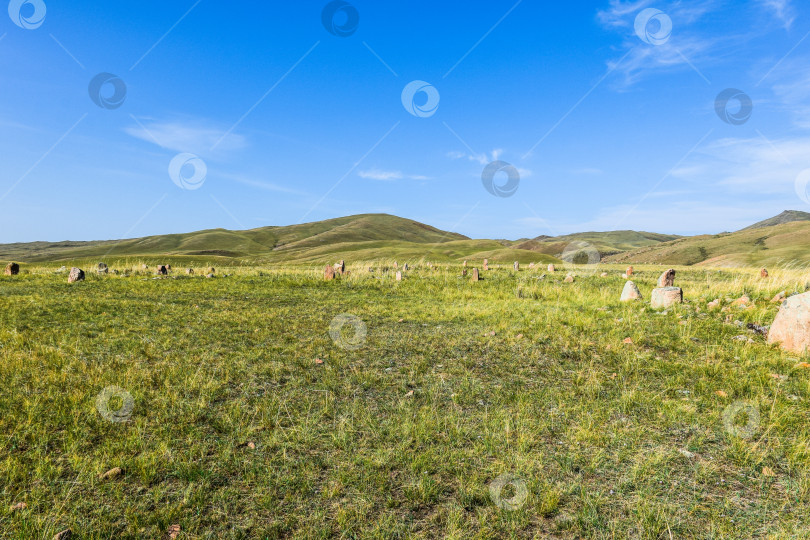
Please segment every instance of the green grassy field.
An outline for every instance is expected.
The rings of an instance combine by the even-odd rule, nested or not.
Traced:
[[[687,303],[664,312],[618,301],[624,283],[619,267],[598,266],[592,274],[579,269],[576,284],[563,283],[566,270],[538,279],[544,271],[500,267],[475,284],[460,276],[460,265],[413,269],[398,283],[390,270],[368,273],[366,264],[350,266],[350,276],[325,283],[319,266],[218,268],[215,279],[179,275],[157,280],[148,272],[102,276],[88,272],[87,281],[68,286],[57,265],[24,267],[21,276],[0,276],[0,537],[19,539],[49,537],[69,527],[76,538],[160,538],[173,523],[181,526],[180,538],[807,538],[810,533],[810,370],[798,366],[803,359],[767,345],[746,323],[771,324],[779,306],[768,302],[778,291],[805,292],[810,274],[773,269],[770,280],[760,280],[755,270],[680,269],[676,283],[684,288]],[[752,309],[707,310],[707,302],[721,297],[724,307],[745,292],[756,302]],[[661,267],[641,267],[635,280],[647,300]],[[117,466],[123,470],[117,477],[99,476]]]

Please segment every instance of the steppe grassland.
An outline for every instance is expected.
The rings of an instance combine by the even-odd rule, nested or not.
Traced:
[[[810,460],[808,408],[810,370],[799,367],[804,359],[778,350],[744,327],[746,323],[770,324],[779,306],[768,301],[778,292],[805,292],[810,276],[802,270],[772,270],[769,280],[760,280],[758,269],[678,269],[676,284],[684,288],[687,304],[662,312],[619,302],[624,267],[576,268],[577,282],[565,284],[566,267],[555,273],[502,263],[476,284],[461,276],[460,265],[412,269],[401,283],[393,279],[393,261],[349,265],[350,275],[324,283],[321,267],[218,267],[214,279],[203,278],[209,262],[173,261],[175,279],[152,279],[155,260],[144,260],[152,268],[139,271],[141,261],[110,262],[110,269],[129,267],[132,274],[99,276],[86,264],[87,281],[69,286],[57,266],[25,267],[23,275],[0,278],[0,436],[0,529],[7,538],[47,537],[69,526],[79,538],[157,538],[177,522],[184,538],[347,537],[571,537],[696,538],[805,537],[810,529]],[[109,386],[119,387],[132,397],[132,413],[127,422],[110,422],[98,412],[97,397]],[[366,328],[366,339],[353,348],[354,331],[347,324],[337,342],[329,335],[331,321],[342,313],[357,316]],[[635,280],[647,300],[662,267],[637,267]],[[706,310],[707,301],[723,298],[723,307],[745,293],[754,301],[753,309]],[[122,475],[102,480],[99,475],[118,466]],[[743,411],[724,423],[723,414],[731,406]],[[114,411],[127,396],[115,395],[108,405]],[[185,265],[197,267],[192,278],[181,272]]]

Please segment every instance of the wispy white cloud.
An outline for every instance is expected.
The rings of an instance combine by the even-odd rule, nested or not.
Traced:
[[[219,176],[238,183],[265,191],[295,195],[300,196],[308,195],[307,193],[284,186],[271,182],[261,180],[249,175],[245,175],[225,173],[220,173]]]
[[[447,153],[447,157],[454,160],[466,158],[471,161],[477,162],[483,165],[487,165],[493,161],[499,160],[504,151],[501,149],[494,149],[489,153],[471,154],[463,152],[455,151]]]
[[[422,175],[411,175],[405,174],[400,171],[390,171],[378,169],[369,169],[371,170],[359,171],[358,174],[361,178],[382,181],[389,181],[405,179],[416,180],[429,180],[430,177]]]
[[[712,175],[716,183],[726,189],[741,193],[760,195],[780,195],[793,196],[796,177],[800,171],[810,167],[810,137],[770,139],[764,134],[756,138],[727,138],[716,141],[700,152],[696,159],[702,161],[702,172],[695,175],[694,180],[705,181],[707,175]]]
[[[805,61],[795,60],[784,63],[769,77],[775,79],[772,88],[775,97],[774,106],[785,111],[792,122],[801,129],[810,129],[810,74],[807,70]]]
[[[572,174],[579,175],[602,175],[603,171],[599,168],[587,167],[574,169],[568,171]]]
[[[621,47],[624,52],[608,62],[608,67],[623,76],[623,86],[629,86],[640,80],[646,75],[658,72],[691,69],[699,76],[710,83],[710,67],[731,57],[754,36],[766,34],[770,30],[758,20],[756,29],[741,31],[733,25],[729,25],[729,32],[714,32],[708,33],[697,25],[727,10],[740,10],[737,6],[726,1],[708,0],[662,4],[648,0],[611,0],[608,8],[597,12],[597,19],[607,29],[621,33],[625,39]],[[672,20],[672,33],[667,42],[658,46],[645,43],[636,35],[634,26],[637,15],[647,7],[659,8]],[[755,0],[757,4],[782,25],[788,28],[795,18],[795,11],[790,0]]]
[[[126,133],[137,138],[177,152],[188,152],[198,154],[205,154],[210,152],[212,148],[220,139],[226,130],[215,127],[204,121],[158,121],[133,118],[133,125],[123,128]],[[231,133],[217,145],[217,150],[221,152],[241,149],[247,146],[247,141],[245,137],[235,133]]]
[[[796,12],[790,0],[757,0],[762,6],[771,11],[776,18],[781,22],[785,29],[789,29],[795,20],[796,16]]]

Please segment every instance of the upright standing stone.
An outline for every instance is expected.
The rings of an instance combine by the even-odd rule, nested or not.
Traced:
[[[395,261],[393,264],[394,269],[397,269],[398,267],[398,263]]]
[[[483,262],[483,269],[484,271],[488,271],[488,259],[484,259]]]
[[[402,281],[402,274],[399,270],[397,273],[396,271],[396,281]]]
[[[404,263],[403,268],[404,271],[408,271],[409,269],[409,265],[406,263]]]
[[[187,268],[186,270],[186,274],[189,275],[193,275],[194,273],[194,269],[192,268]]]
[[[168,273],[168,271],[165,265],[159,265],[156,269],[156,273],[159,275],[167,275]]]
[[[658,283],[658,288],[674,287],[674,284],[676,273],[675,269],[669,269],[662,274],[659,278]]]
[[[467,261],[465,260],[463,263],[463,267],[465,267],[466,269],[467,265]]]
[[[20,269],[19,264],[13,262],[8,264],[5,268],[5,275],[18,275]]]
[[[806,354],[810,348],[810,293],[795,295],[784,301],[770,329],[768,337],[768,343],[779,343],[783,349],[799,354]]]
[[[634,275],[634,270],[633,266],[629,266],[626,271],[626,275],[629,277]]]
[[[97,266],[97,273],[100,274],[107,274],[109,270],[108,265],[102,262],[99,262]]]
[[[636,300],[643,300],[642,294],[636,285],[633,281],[627,281],[621,296],[621,301],[624,302]]]
[[[519,271],[519,263],[520,262],[516,261],[514,263],[514,269],[515,271]]]
[[[80,268],[73,267],[70,271],[68,279],[68,283],[72,283],[85,280],[85,273]]]
[[[172,270],[172,266],[169,264],[167,264],[166,267],[167,271],[171,271]]]
[[[471,280],[475,282],[479,281],[479,272],[477,268],[473,268],[472,271],[472,276]]]
[[[556,272],[556,268],[554,264],[549,264],[547,270],[550,273]]]
[[[769,277],[769,273],[767,269],[766,268],[762,268],[760,274],[761,278],[767,278]]]
[[[465,268],[466,269],[462,269],[462,277],[467,276],[467,269]]]
[[[335,269],[332,265],[327,265],[324,270],[324,279],[328,281],[334,279],[335,277]]]
[[[677,303],[683,303],[683,292],[681,288],[670,286],[672,287],[667,287],[657,288],[652,291],[651,301],[651,305],[653,309],[667,308]]]
[[[341,275],[345,274],[345,261],[343,260],[341,260],[338,265],[338,271]]]

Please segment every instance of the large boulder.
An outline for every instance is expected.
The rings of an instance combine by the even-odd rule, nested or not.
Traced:
[[[80,281],[84,281],[85,277],[84,271],[78,268],[74,267],[70,271],[68,279],[68,283],[74,283]]]
[[[683,292],[681,288],[675,287],[663,287],[652,290],[651,305],[653,309],[667,308],[675,304],[683,302]]]
[[[621,297],[621,301],[626,302],[636,300],[643,300],[643,297],[639,289],[633,281],[627,281],[623,290]]]
[[[662,274],[659,278],[658,283],[658,288],[663,288],[674,287],[674,284],[676,273],[675,269],[669,269]]]
[[[158,267],[157,265],[156,273],[159,275],[166,275],[168,274],[168,270],[166,266],[164,265],[159,265]]]
[[[8,264],[5,268],[5,275],[18,275],[20,269],[19,264],[13,262]]]
[[[335,268],[331,265],[326,265],[324,271],[324,280],[329,281],[329,280],[333,280],[335,277]]]
[[[800,354],[806,353],[810,347],[810,292],[790,297],[783,303],[770,329],[768,343],[780,343],[783,349]]]

